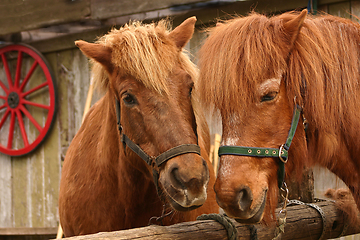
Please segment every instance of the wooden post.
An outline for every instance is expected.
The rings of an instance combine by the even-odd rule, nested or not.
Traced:
[[[223,225],[213,220],[196,221],[181,223],[169,226],[161,226],[153,225],[146,227],[113,232],[102,233],[68,238],[70,240],[76,240],[87,239],[91,240],[100,239],[116,240],[129,239],[145,240],[162,239],[174,239],[178,240],[199,239],[215,240],[224,239],[228,239],[226,231]],[[318,211],[314,208],[306,205],[287,206],[288,211],[285,232],[280,239],[285,240],[293,239],[296,235],[296,239],[317,240],[321,235],[324,227],[322,218]],[[344,219],[346,219],[341,211],[336,208],[334,203],[329,201],[314,203],[324,212],[325,220],[325,239],[338,237],[342,232],[344,228]],[[244,240],[251,239],[250,228],[256,231],[257,239],[274,239],[276,226],[266,226],[259,224],[249,226],[238,223],[234,221],[238,234],[238,239]],[[360,232],[360,225],[358,224],[355,226],[349,226],[343,235],[350,235]],[[360,215],[358,219],[360,222]]]
[[[219,159],[218,152],[219,146],[220,148],[221,136],[219,134],[215,134],[214,149],[213,153],[214,151],[213,157],[214,161],[213,163],[215,174],[217,177],[218,169],[218,165]]]
[[[91,104],[93,93],[93,88],[94,90],[93,83],[93,78],[91,78],[87,97],[85,104],[83,116],[82,121],[83,122],[87,113],[91,106]]]

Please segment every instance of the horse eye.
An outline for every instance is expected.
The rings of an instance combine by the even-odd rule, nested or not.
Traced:
[[[126,105],[134,105],[136,102],[136,100],[134,96],[130,94],[126,93],[127,94],[124,94],[123,100]]]
[[[270,92],[263,96],[262,95],[261,102],[270,101],[272,100],[277,96],[278,92],[277,92],[273,91],[275,92]]]

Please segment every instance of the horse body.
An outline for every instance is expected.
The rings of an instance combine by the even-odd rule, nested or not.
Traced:
[[[208,160],[209,140],[207,125],[196,104],[196,93],[192,92],[197,71],[182,52],[183,47],[192,36],[195,20],[192,17],[171,32],[167,32],[163,22],[158,25],[140,25],[136,23],[119,30],[114,30],[94,44],[78,41],[77,46],[94,61],[93,72],[95,79],[107,92],[90,110],[69,148],[63,165],[59,199],[60,220],[66,236],[78,235],[146,226],[152,217],[161,217],[163,210],[167,213],[174,208],[175,212],[161,220],[165,225],[194,220],[202,213],[218,212],[215,195],[211,188],[207,188],[208,184],[213,185],[215,181],[214,173]],[[150,156],[157,156],[166,151],[182,144],[198,144],[201,148],[201,156],[194,153],[187,153],[176,156],[159,165],[153,163],[149,165],[125,144],[121,140],[123,133]],[[120,122],[118,127],[115,100],[119,101]],[[153,171],[158,172],[158,178],[153,178]],[[154,181],[158,181],[159,191],[155,186]],[[135,46],[130,44],[136,42]]]
[[[207,104],[215,106],[221,112],[223,127],[223,145],[272,148],[278,149],[286,140],[291,125],[293,110],[296,104],[302,107],[302,116],[309,123],[306,132],[299,123],[289,151],[289,160],[285,165],[287,176],[294,175],[300,177],[303,169],[316,164],[328,168],[346,183],[353,195],[360,210],[360,154],[358,130],[360,126],[360,101],[359,97],[360,69],[360,29],[359,24],[333,16],[307,17],[305,9],[302,13],[287,13],[269,18],[263,15],[253,13],[247,17],[237,18],[215,27],[200,51],[200,79],[199,84],[201,95]],[[268,221],[274,218],[274,210],[277,205],[278,188],[277,175],[280,158],[247,156],[221,155],[218,175],[215,185],[215,190],[218,202],[228,215],[233,217],[240,222],[251,223],[263,220]]]

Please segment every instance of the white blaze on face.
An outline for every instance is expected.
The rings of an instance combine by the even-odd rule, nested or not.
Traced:
[[[230,162],[223,158],[222,157],[221,164],[221,171],[218,172],[218,174],[220,174],[225,178],[232,175],[234,171],[233,172],[233,167],[230,163]],[[239,145],[239,137],[233,136],[235,137],[223,137],[222,140],[221,145],[224,146],[235,146]],[[228,121],[229,126],[235,126],[239,124],[241,120],[238,114],[232,113],[234,114],[230,115],[227,121]]]

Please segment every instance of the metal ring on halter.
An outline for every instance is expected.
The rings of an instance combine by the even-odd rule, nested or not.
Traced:
[[[284,148],[284,144],[283,143],[280,147],[279,152],[279,158],[283,163],[287,163],[288,159],[287,158],[285,159],[281,156],[283,153]]]
[[[286,206],[284,207],[279,211],[278,216],[279,220],[280,219],[283,219],[285,222],[287,218],[287,211]],[[284,214],[284,216],[285,217],[281,218],[281,214]]]

